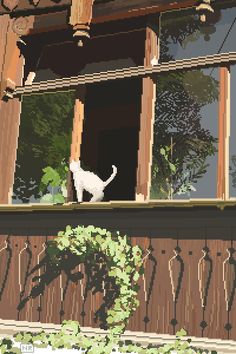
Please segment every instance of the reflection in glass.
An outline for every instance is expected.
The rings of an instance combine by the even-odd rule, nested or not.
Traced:
[[[203,70],[192,70],[162,74],[157,76],[157,96],[155,112],[153,152],[150,199],[178,199],[201,198],[216,198],[217,158],[218,116],[218,70],[205,69]]]
[[[215,8],[215,12],[213,14],[209,14],[209,20],[205,23],[201,23],[198,15],[195,9],[169,12],[161,14],[161,62],[210,55],[221,53],[234,52],[236,51],[236,43],[235,39],[236,35],[236,7],[223,9]]]
[[[39,202],[50,203],[64,203],[66,195],[66,186],[67,168],[69,159],[73,118],[73,112],[75,96],[74,92],[52,93],[40,94],[23,97],[19,140],[18,141],[17,159],[16,166],[13,193],[13,203],[35,203]]]
[[[235,140],[236,133],[235,135],[236,129],[236,102],[235,98],[236,86],[236,65],[232,65],[230,68],[230,77],[231,85],[230,89],[231,95],[230,103],[231,107],[230,114],[230,130],[229,151],[229,196],[235,198],[236,196],[236,138]]]

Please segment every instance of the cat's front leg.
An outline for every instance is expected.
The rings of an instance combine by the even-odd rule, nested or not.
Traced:
[[[83,194],[83,188],[80,186],[76,186],[77,201],[78,203],[82,202]]]

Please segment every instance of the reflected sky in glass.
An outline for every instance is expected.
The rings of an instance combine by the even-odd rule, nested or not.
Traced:
[[[236,7],[231,7],[233,8],[221,9],[215,8],[215,13],[211,17],[210,23],[206,24],[202,24],[195,9],[181,10],[164,13],[161,16],[161,62],[173,60],[177,60],[215,54],[219,53],[236,52]]]

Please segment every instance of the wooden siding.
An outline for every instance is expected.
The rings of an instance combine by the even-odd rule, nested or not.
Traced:
[[[20,214],[1,213],[0,242],[0,261],[1,265],[0,288],[0,318],[17,320],[59,324],[64,318],[77,320],[84,326],[98,327],[100,323],[95,323],[94,314],[102,302],[103,292],[92,295],[91,291],[83,300],[81,293],[85,286],[86,280],[77,284],[68,281],[65,273],[52,279],[46,287],[44,293],[28,300],[22,310],[18,311],[17,306],[30,292],[34,284],[31,279],[38,274],[38,270],[30,274],[33,267],[43,259],[46,241],[55,237],[57,228],[64,229],[62,226],[70,223],[74,226],[78,224],[94,224],[112,230],[117,229],[130,236],[133,245],[138,244],[145,250],[150,249],[150,253],[145,262],[145,274],[139,280],[140,289],[139,294],[140,306],[131,319],[127,329],[137,331],[173,334],[183,326],[191,336],[227,339],[236,340],[236,300],[234,295],[235,267],[235,255],[228,256],[232,248],[236,249],[236,239],[235,210],[223,211],[197,209],[185,211],[150,211],[145,214],[144,210],[128,211],[98,211],[97,216],[89,211],[68,213]],[[226,291],[228,288],[228,311]],[[79,265],[72,272],[79,271]]]
[[[16,156],[17,141],[19,132],[20,108],[21,107],[19,98],[15,98],[7,102],[0,100],[0,169],[1,173],[0,186],[0,203],[8,203],[11,199],[12,187],[14,179],[14,175]],[[12,21],[7,14],[0,18],[0,28],[4,29],[3,33],[1,33],[3,39],[0,43],[0,58],[1,80],[0,95],[2,95],[6,89],[8,80],[9,81],[16,85],[22,85],[23,70],[24,60],[22,55],[20,58],[20,52],[17,46],[17,36],[12,30]]]

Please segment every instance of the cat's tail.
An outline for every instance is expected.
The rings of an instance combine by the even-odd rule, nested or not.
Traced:
[[[104,186],[106,187],[115,177],[117,173],[117,167],[113,165],[112,164],[113,171],[110,177],[105,181],[104,182]]]

